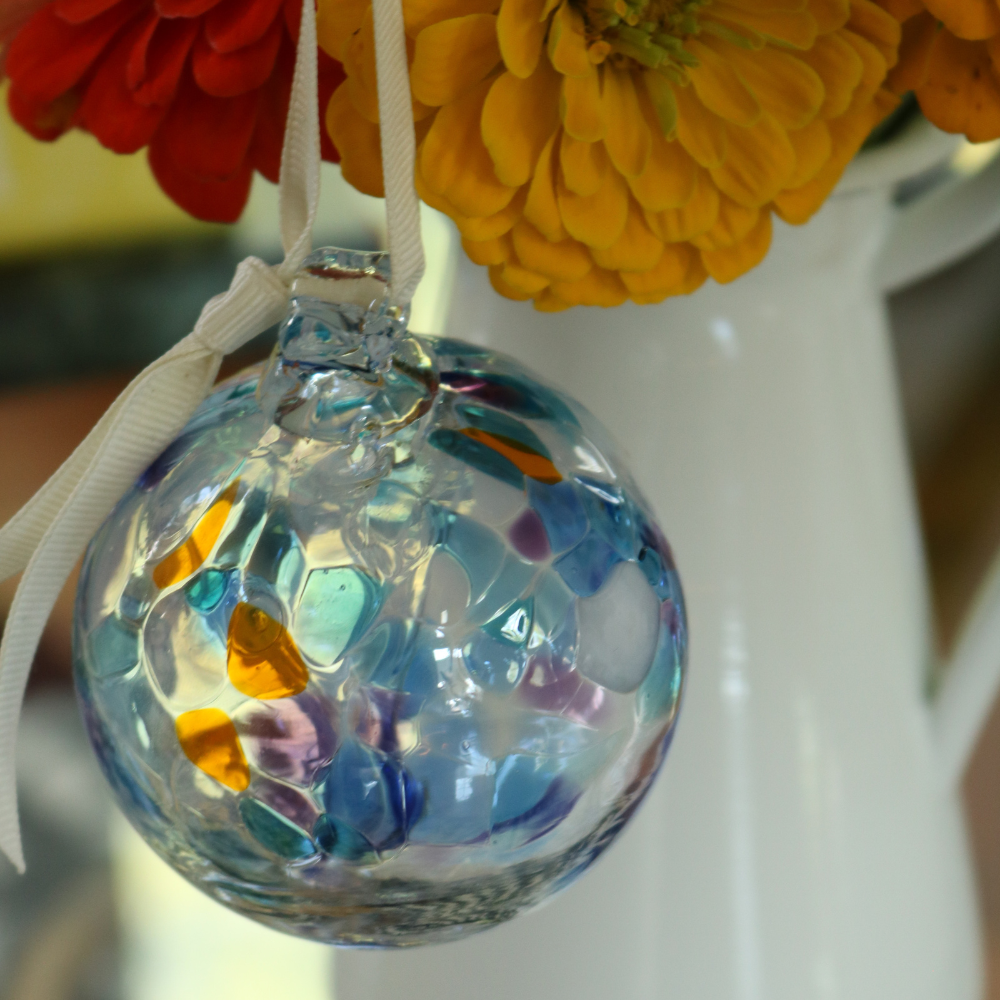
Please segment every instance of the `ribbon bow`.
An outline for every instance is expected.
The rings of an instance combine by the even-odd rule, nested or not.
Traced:
[[[22,874],[25,869],[17,809],[15,755],[18,723],[29,671],[46,622],[62,586],[87,543],[127,488],[178,434],[214,382],[223,357],[281,320],[287,312],[290,282],[304,257],[310,252],[320,186],[320,157],[315,4],[303,2],[299,41],[282,154],[279,203],[284,261],[273,267],[252,256],[239,263],[229,289],[207,302],[192,332],[134,378],[85,439],[32,499],[0,531],[0,582],[23,570],[0,643],[0,848]],[[398,306],[408,303],[424,272],[418,202],[413,184],[415,145],[401,0],[373,0],[373,10],[389,248],[393,266],[390,300]]]

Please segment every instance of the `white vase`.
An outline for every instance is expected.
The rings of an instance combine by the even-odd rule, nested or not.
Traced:
[[[621,442],[675,549],[690,606],[690,680],[676,738],[659,781],[629,828],[593,869],[547,907],[466,941],[403,953],[344,953],[336,957],[338,1000],[849,1000],[976,1000],[982,990],[976,905],[956,787],[961,765],[995,686],[1000,651],[992,605],[988,599],[963,646],[962,660],[938,705],[928,703],[927,683],[931,654],[927,590],[880,282],[898,283],[957,254],[996,227],[1000,193],[997,174],[974,181],[991,199],[958,188],[929,196],[903,218],[891,207],[891,182],[942,157],[941,141],[926,130],[863,162],[815,219],[800,229],[777,224],[773,249],[763,265],[740,281],[654,306],[574,310],[547,316],[493,294],[482,269],[461,263],[447,333],[512,353],[586,403]],[[891,259],[877,260],[890,229]],[[975,224],[954,225],[965,209]]]

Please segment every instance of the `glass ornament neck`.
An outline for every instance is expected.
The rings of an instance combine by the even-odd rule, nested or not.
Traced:
[[[299,438],[321,441],[353,456],[344,463],[344,475],[366,476],[403,459],[409,445],[394,439],[391,457],[386,449],[391,439],[430,410],[440,385],[433,357],[407,329],[410,307],[395,307],[389,301],[390,260],[388,252],[362,252],[324,247],[307,257],[293,280],[289,313],[279,329],[277,346],[258,386],[257,397],[264,412],[281,429]]]
[[[307,257],[294,277],[291,289],[291,311],[279,330],[278,347],[285,360],[325,368],[337,367],[370,372],[382,370],[388,365],[400,337],[405,334],[409,317],[409,305],[401,307],[389,304],[390,254],[385,251],[365,252],[336,248],[320,248]]]

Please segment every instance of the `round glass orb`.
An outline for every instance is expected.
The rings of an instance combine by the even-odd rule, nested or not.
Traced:
[[[271,360],[217,386],[179,436],[123,497],[88,549],[78,593],[75,634],[77,688],[90,737],[125,814],[156,851],[191,882],[227,906],[281,930],[336,944],[387,946],[453,939],[516,915],[569,883],[608,846],[648,790],[673,733],[684,674],[686,635],[681,587],[664,536],[599,424],[584,408],[501,354],[457,340],[408,335],[405,312],[386,306],[387,255],[323,250],[307,259],[293,287],[292,307]]]

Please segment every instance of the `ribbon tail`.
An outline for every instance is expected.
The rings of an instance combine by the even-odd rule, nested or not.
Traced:
[[[149,460],[172,440],[201,400],[217,372],[221,355],[201,349],[189,350],[171,357],[170,353],[132,382],[109,413],[88,468],[84,469],[40,540],[17,589],[0,646],[0,847],[21,873],[25,870],[17,811],[15,759],[17,726],[29,672],[44,628],[61,589],[83,549],[120,497],[142,472]]]

